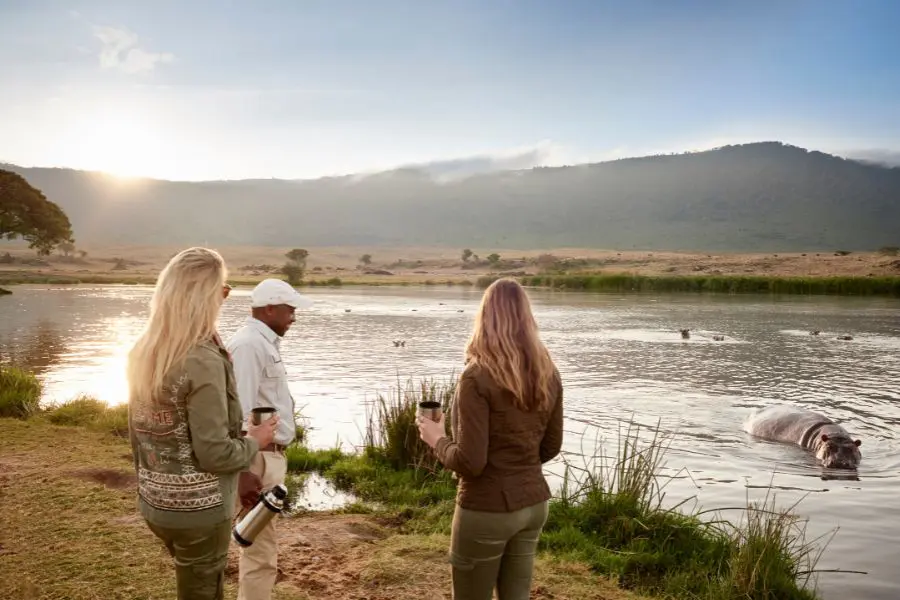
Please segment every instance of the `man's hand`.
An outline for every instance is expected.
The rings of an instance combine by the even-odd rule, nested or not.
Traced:
[[[262,491],[262,483],[260,478],[256,475],[249,471],[239,472],[238,489],[238,493],[243,509],[250,510],[256,504]]]

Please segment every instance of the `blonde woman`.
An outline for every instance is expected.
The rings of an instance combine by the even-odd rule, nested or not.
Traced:
[[[215,329],[222,303],[229,292],[224,261],[217,252],[203,248],[190,248],[174,256],[159,276],[151,302],[148,323],[128,356],[129,410],[129,432],[137,477],[139,509],[152,532],[163,541],[175,561],[177,596],[178,600],[221,600],[224,596],[224,572],[236,499],[238,473],[248,468],[258,449],[271,443],[277,419],[249,429],[247,437],[241,437],[242,411],[237,395],[231,363]]]
[[[558,371],[540,338],[526,292],[515,280],[501,279],[492,284],[485,292],[466,351],[467,366],[459,379],[456,398],[451,410],[452,440],[445,436],[444,423],[419,418],[418,425],[422,439],[433,448],[443,465],[459,475],[457,503],[452,526],[450,557],[454,600],[490,600],[496,587],[499,600],[528,600],[535,552],[540,534],[547,518],[550,490],[542,471],[542,464],[558,455],[562,443],[563,407],[562,386]]]

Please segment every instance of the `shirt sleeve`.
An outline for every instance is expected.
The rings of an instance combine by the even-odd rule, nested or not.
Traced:
[[[245,340],[236,342],[230,341],[228,347],[232,360],[239,400],[242,406],[244,427],[249,423],[250,412],[255,405],[265,365],[265,351],[257,344]]]
[[[438,458],[444,466],[466,477],[478,477],[486,467],[489,441],[489,424],[490,410],[488,400],[479,393],[475,380],[465,376],[460,380],[458,393],[454,408],[457,412],[457,439],[442,438],[436,443],[435,451]]]
[[[186,398],[187,412],[192,448],[200,467],[209,473],[228,473],[241,471],[248,468],[252,458],[258,450],[258,444],[255,439],[248,437],[231,438],[229,430],[225,368],[220,357],[191,357],[185,362],[191,383],[191,389]]]
[[[560,453],[563,439],[563,397],[562,386],[560,382],[558,389],[558,395],[546,429],[540,445],[540,457],[541,463],[545,463],[553,459]]]

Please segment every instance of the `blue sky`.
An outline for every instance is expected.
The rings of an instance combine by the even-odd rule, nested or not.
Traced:
[[[432,0],[156,1],[0,0],[0,161],[27,165],[64,166],[176,179],[271,177],[295,178],[369,171],[403,165],[473,157],[502,166],[563,164],[772,139],[841,154],[869,151],[900,152],[900,2],[893,0],[628,0]]]

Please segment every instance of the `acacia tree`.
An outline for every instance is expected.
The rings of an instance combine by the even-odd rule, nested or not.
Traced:
[[[366,266],[370,265],[372,261],[372,255],[370,254],[364,254],[360,257],[359,262],[362,264]]]
[[[292,285],[297,285],[301,283],[306,270],[306,260],[309,254],[307,250],[300,248],[295,248],[285,254],[285,257],[289,260],[281,267],[281,272],[288,278],[288,282]]]
[[[39,255],[49,255],[54,248],[60,244],[73,242],[71,225],[67,216],[59,206],[45,197],[41,191],[33,187],[19,174],[6,170],[0,169],[0,237],[10,240],[20,238],[28,242],[30,248],[35,249]]]

